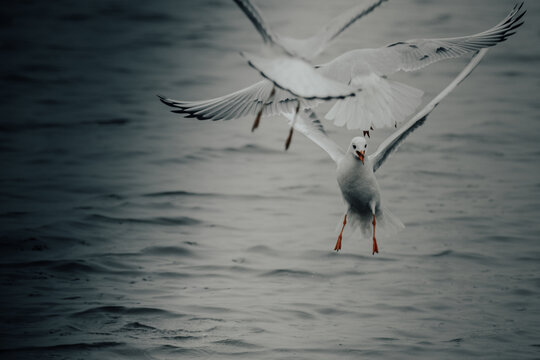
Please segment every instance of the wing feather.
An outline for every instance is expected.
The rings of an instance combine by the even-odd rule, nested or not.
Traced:
[[[461,83],[474,69],[485,55],[488,49],[482,49],[472,58],[468,64],[454,80],[420,111],[390,136],[380,144],[375,153],[369,156],[370,160],[373,165],[373,171],[375,171],[381,166],[391,153],[395,151],[408,135],[424,123],[428,116],[440,102],[445,97]]]
[[[197,101],[182,101],[170,99],[163,96],[158,96],[163,103],[174,108],[173,112],[186,115],[186,117],[196,118],[200,120],[227,120],[256,114],[260,109],[264,101],[272,106],[266,106],[263,113],[266,116],[288,111],[295,105],[297,100],[287,92],[281,89],[277,89],[273,100],[266,102],[270,95],[273,85],[270,81],[264,80],[251,86],[221,97],[207,100]],[[293,104],[291,107],[289,103]]]
[[[317,116],[312,110],[306,109],[298,113],[296,120],[294,123],[294,129],[300,132],[328,153],[329,156],[337,163],[344,157],[344,151],[333,140],[328,137],[323,127],[321,122]],[[282,114],[289,120],[289,124],[292,125],[294,117],[294,112],[291,112]]]
[[[523,3],[515,6],[503,20],[493,27],[485,31],[472,35],[459,37],[436,39],[417,39],[396,42],[385,47],[373,49],[359,49],[348,52],[338,57],[326,64],[320,66],[323,75],[333,79],[348,80],[358,75],[373,72],[379,75],[389,75],[398,71],[414,71],[439,61],[446,59],[455,58],[493,46],[505,40],[516,32],[513,31],[523,24],[522,19],[526,12],[522,7]]]

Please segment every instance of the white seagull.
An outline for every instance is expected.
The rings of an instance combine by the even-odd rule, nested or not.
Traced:
[[[276,86],[285,91],[296,98],[295,114],[299,112],[300,108],[310,107],[309,100],[321,100],[344,99],[355,95],[360,89],[331,79],[317,72],[309,61],[323,51],[332,40],[358,19],[368,14],[386,0],[371,0],[363,5],[358,5],[334,19],[311,38],[303,39],[297,39],[279,36],[265,22],[259,9],[249,0],[234,0],[252,23],[262,37],[264,45],[260,55],[241,53],[246,59],[248,64],[258,70],[260,74],[274,84],[268,96],[264,100],[252,126],[252,132],[259,126],[261,116],[266,103],[274,99],[276,94]],[[293,127],[291,126],[284,148],[287,150],[292,139]]]
[[[368,131],[373,128],[395,126],[412,114],[421,101],[422,91],[388,79],[387,76],[401,70],[406,71],[417,70],[438,61],[457,57],[496,45],[514,34],[514,30],[523,24],[521,20],[526,11],[521,9],[523,3],[515,6],[503,20],[491,29],[469,36],[440,39],[419,39],[396,42],[381,48],[352,50],[323,65],[315,66],[315,72],[325,79],[331,79],[343,85],[351,85],[362,90],[352,97],[337,101],[325,117],[339,126],[345,125],[350,129],[361,129],[369,136]],[[162,102],[174,108],[173,112],[183,114],[201,120],[228,120],[261,113],[265,116],[294,111],[302,103],[302,108],[313,108],[317,103],[304,100],[295,95],[295,87],[304,87],[310,90],[310,75],[295,67],[288,67],[280,60],[290,58],[291,62],[302,61],[301,56],[308,56],[302,48],[282,39],[280,43],[286,49],[292,48],[297,50],[296,56],[284,55],[277,60],[269,60],[255,56],[249,58],[250,64],[271,80],[260,81],[248,87],[227,95],[213,99],[198,101],[180,101],[159,96]],[[257,17],[250,18],[257,28],[268,29],[259,13]],[[269,75],[280,72],[275,78]],[[334,32],[338,35],[343,30]]]
[[[299,114],[293,127],[302,133],[328,153],[337,165],[337,180],[344,199],[347,204],[347,210],[344,216],[343,225],[334,249],[337,251],[341,250],[343,230],[348,222],[355,228],[360,228],[364,234],[371,234],[373,242],[372,254],[378,253],[378,247],[375,235],[376,223],[390,231],[395,231],[403,227],[402,223],[381,204],[380,189],[374,174],[392,152],[396,150],[406,137],[425,122],[427,117],[444,97],[448,95],[457,85],[467,77],[478,64],[488,50],[484,49],[476,54],[456,78],[428,104],[401,127],[380,144],[376,151],[370,155],[366,155],[367,149],[366,139],[362,137],[354,137],[345,153],[333,140],[328,137],[321,126],[320,122],[311,110],[304,110],[304,114]],[[285,114],[291,124],[295,114],[289,113]]]

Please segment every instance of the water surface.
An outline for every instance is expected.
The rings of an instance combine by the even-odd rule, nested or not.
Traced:
[[[514,37],[490,51],[476,71],[435,110],[430,118],[377,173],[386,203],[407,227],[395,237],[379,239],[381,254],[371,257],[371,244],[346,231],[342,253],[332,252],[344,207],[335,179],[333,163],[324,152],[297,133],[288,152],[281,151],[288,127],[280,118],[263,119],[262,126],[252,135],[250,118],[225,122],[201,122],[172,114],[154,97],[157,93],[192,101],[222,95],[248,85],[259,78],[240,58],[238,51],[257,51],[260,41],[251,24],[230,0],[144,2],[97,0],[84,2],[17,2],[2,10],[0,25],[2,119],[0,123],[0,243],[3,255],[0,260],[0,350],[2,358],[131,359],[359,359],[539,358],[540,354],[540,224],[540,110],[538,96],[540,89],[540,3],[529,0],[525,24]],[[513,1],[403,1],[391,1],[351,28],[317,60],[323,62],[356,47],[376,47],[403,39],[471,34],[495,25],[513,7]],[[353,1],[257,1],[270,23],[285,34],[307,36],[327,20],[357,2]],[[422,71],[394,77],[426,90],[426,101],[455,76],[468,58],[436,64]],[[329,134],[345,147],[355,134],[327,124]],[[389,132],[378,132],[368,144],[373,149]]]

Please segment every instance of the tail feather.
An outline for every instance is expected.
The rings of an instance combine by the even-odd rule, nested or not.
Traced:
[[[376,218],[376,231],[377,239],[384,239],[395,235],[405,227],[398,217],[393,214],[386,206],[382,205],[380,214]],[[359,216],[356,212],[347,211],[347,226],[350,232],[354,233],[358,230],[360,230],[362,238],[371,239],[372,235],[372,230],[373,228],[371,215],[363,217]],[[336,229],[339,230],[341,225],[339,223]]]

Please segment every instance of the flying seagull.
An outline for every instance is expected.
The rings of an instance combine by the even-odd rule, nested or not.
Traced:
[[[408,135],[425,123],[427,117],[444,97],[448,94],[473,71],[488,50],[484,49],[478,52],[456,78],[430,102],[420,111],[379,145],[374,153],[367,155],[368,146],[365,137],[360,136],[353,139],[345,152],[332,140],[326,134],[315,114],[310,110],[304,110],[304,113],[298,115],[294,128],[302,133],[328,153],[337,165],[337,180],[347,207],[343,220],[343,224],[334,249],[337,251],[341,250],[343,231],[348,222],[354,228],[360,228],[364,234],[371,234],[373,243],[372,254],[379,252],[375,234],[376,224],[389,231],[396,231],[404,226],[381,202],[380,189],[374,174],[386,160],[391,153],[395,151]],[[294,115],[288,112],[286,116],[291,124]]]

